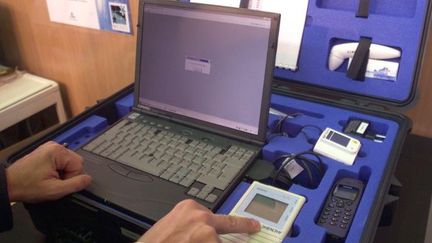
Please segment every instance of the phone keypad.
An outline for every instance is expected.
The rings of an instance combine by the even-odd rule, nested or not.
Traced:
[[[334,198],[332,198],[325,206],[323,211],[319,219],[319,224],[328,224],[332,226],[341,228],[342,229],[346,229],[349,225],[351,221],[353,214],[353,209],[349,206],[352,206],[352,201]]]

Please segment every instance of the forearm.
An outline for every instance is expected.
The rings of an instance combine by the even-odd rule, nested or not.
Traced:
[[[0,164],[0,232],[6,231],[11,229],[13,225],[11,208],[8,194],[7,185],[6,170],[3,164]]]

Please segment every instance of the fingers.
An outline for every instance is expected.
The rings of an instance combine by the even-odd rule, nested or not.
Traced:
[[[51,191],[50,196],[49,196],[52,200],[61,198],[67,195],[84,189],[91,184],[91,177],[88,175],[79,175],[63,180],[53,180],[49,182]]]
[[[51,154],[52,158],[56,168],[56,170],[60,170],[64,172],[64,178],[70,178],[80,174],[83,172],[83,158],[76,153],[56,143],[52,142],[49,142],[43,145],[47,151],[47,153]]]
[[[185,200],[177,204],[173,211],[182,211],[187,212],[187,216],[189,216],[200,222],[204,222],[208,224],[213,227],[218,234],[235,233],[254,233],[258,232],[262,228],[259,222],[255,220],[241,217],[214,214],[208,209],[202,205],[194,201],[189,199],[190,200]]]
[[[66,149],[67,153],[67,159],[64,160],[65,164],[63,170],[65,179],[70,178],[72,177],[83,173],[83,165],[84,161],[82,157],[76,153],[68,149]]]
[[[209,209],[198,203],[190,199],[178,203],[171,211],[154,225],[139,241],[146,242],[190,242],[199,243],[203,242],[216,243],[220,243],[221,241],[218,234],[231,233],[254,233],[260,231],[260,224],[254,220],[243,218],[230,216],[214,215]]]
[[[208,212],[212,212],[210,210],[202,205],[191,199],[187,199],[180,202],[176,205],[172,211],[181,210],[188,210],[186,211],[195,210],[200,210]]]
[[[215,229],[215,228],[212,227],[208,225],[202,225],[199,229],[194,231],[191,236],[190,238],[190,242],[197,242],[216,243],[220,243],[221,241]]]
[[[255,220],[246,218],[226,215],[214,215],[213,220],[213,224],[217,232],[217,233],[221,234],[232,233],[255,233],[259,231],[260,231],[261,226],[259,222]]]

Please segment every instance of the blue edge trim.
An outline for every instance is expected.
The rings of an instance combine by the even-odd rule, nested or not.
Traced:
[[[301,114],[285,121],[283,125],[283,131],[288,135],[273,137],[263,149],[263,159],[272,161],[283,153],[295,153],[311,149],[314,143],[321,133],[316,129],[304,129],[309,139],[300,131],[303,126],[308,125],[318,126],[322,129],[329,127],[341,131],[347,120],[351,118],[363,119],[371,121],[371,131],[387,136],[383,143],[377,143],[370,140],[361,138],[362,148],[353,166],[348,166],[327,158],[322,157],[326,168],[323,177],[317,188],[312,189],[302,186],[301,182],[290,187],[289,191],[306,197],[307,201],[294,223],[292,234],[286,238],[283,242],[325,242],[326,236],[325,229],[315,223],[327,196],[334,182],[339,178],[348,177],[359,179],[365,183],[366,187],[358,209],[345,242],[360,242],[364,226],[367,221],[382,178],[385,172],[395,139],[400,126],[394,121],[335,107],[279,95],[273,95],[271,101],[272,107],[288,114]],[[76,126],[55,138],[54,140],[59,143],[68,143],[71,149],[76,149],[107,128],[108,124],[106,119],[97,115],[93,115]],[[248,187],[248,183],[242,182],[233,192],[217,212],[227,215]],[[133,93],[119,100],[115,104],[119,119],[129,113],[133,104]],[[268,122],[270,130],[279,118],[271,115]],[[299,179],[305,178],[300,174]],[[370,217],[377,217],[375,214]]]

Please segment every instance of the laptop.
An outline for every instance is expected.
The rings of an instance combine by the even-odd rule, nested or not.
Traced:
[[[265,140],[271,90],[272,75],[274,66],[280,15],[275,14],[235,8],[168,1],[140,1],[139,10],[134,98],[133,111],[76,151],[85,158],[84,169],[93,179],[92,184],[84,193],[99,201],[152,224],[166,214],[179,202],[185,199],[194,199],[214,212],[239,182],[247,169],[260,153]]]

